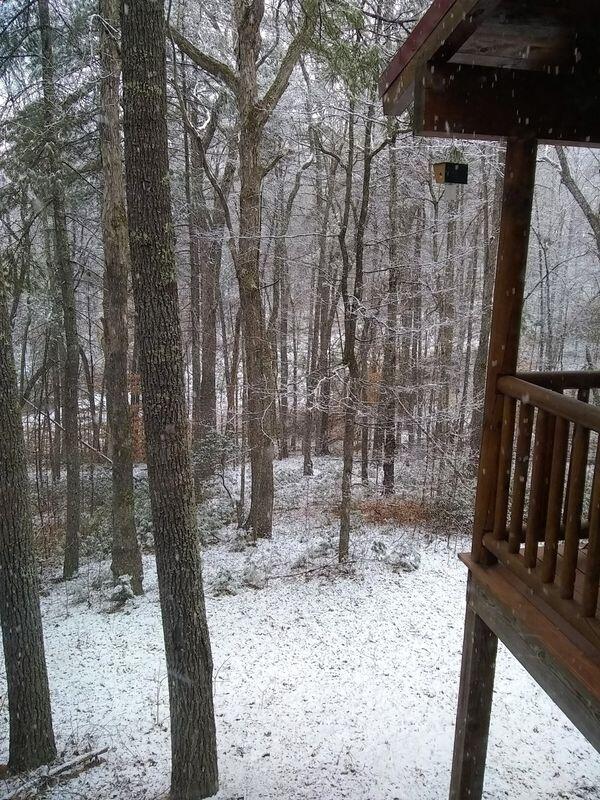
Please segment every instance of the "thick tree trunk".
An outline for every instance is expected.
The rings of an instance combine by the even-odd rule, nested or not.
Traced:
[[[218,790],[217,758],[212,686],[212,657],[206,619],[200,557],[196,530],[192,472],[188,448],[183,359],[175,265],[173,228],[169,179],[164,20],[162,3],[129,0],[123,7],[122,26],[126,178],[134,299],[136,308],[150,492],[169,687],[172,755],[171,800],[194,800],[210,796]]]
[[[105,368],[108,420],[112,443],[112,522],[113,526],[111,571],[115,580],[122,575],[131,575],[132,590],[137,594],[142,594],[143,571],[141,555],[135,529],[132,442],[132,428],[128,394],[128,292],[129,248],[121,145],[119,111],[120,56],[114,32],[119,26],[119,0],[100,0],[100,55],[103,75],[100,88],[101,111],[100,120],[100,142],[104,183],[102,221],[105,269],[103,303],[106,364]]]
[[[9,732],[9,768],[13,771],[29,770],[56,758],[37,581],[37,572],[33,550],[32,526],[27,481],[27,474],[19,395],[15,370],[5,294],[0,288],[0,618],[2,630],[10,725]]]
[[[71,578],[77,573],[79,565],[80,492],[80,458],[78,436],[78,393],[79,347],[76,314],[75,285],[73,267],[70,257],[66,218],[64,190],[60,176],[61,160],[60,144],[54,132],[56,127],[56,104],[52,36],[50,22],[48,0],[37,0],[40,26],[44,116],[48,143],[47,155],[54,223],[55,259],[61,291],[66,351],[64,375],[64,399],[63,414],[65,454],[67,471],[66,535],[63,574],[65,579]]]
[[[251,504],[246,526],[257,537],[270,537],[272,530],[273,496],[273,464],[274,452],[273,439],[275,418],[274,407],[275,396],[270,344],[268,340],[260,289],[260,191],[262,176],[259,155],[262,127],[256,110],[257,88],[257,61],[261,43],[260,24],[264,10],[261,2],[255,2],[250,9],[243,3],[236,3],[236,17],[238,32],[238,67],[240,86],[237,99],[240,118],[239,159],[239,174],[240,180],[238,257],[236,266],[239,289],[248,391],[248,415],[247,426],[251,471]]]

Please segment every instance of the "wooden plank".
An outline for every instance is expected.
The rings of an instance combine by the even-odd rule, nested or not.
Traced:
[[[482,545],[483,532],[493,530],[493,520],[504,400],[497,388],[499,375],[515,373],[517,364],[525,275],[536,164],[536,141],[511,140],[507,142],[500,227],[485,390],[483,424],[474,519],[473,554],[476,561],[487,558]]]
[[[379,79],[379,93],[383,99],[384,113],[388,115],[399,115],[409,106],[413,99],[414,85],[419,63],[433,58],[445,60],[456,52],[488,14],[499,4],[499,0],[435,0],[402,46],[393,57]]]
[[[505,539],[507,531],[507,514],[509,497],[512,461],[515,421],[516,403],[513,398],[504,397],[504,405],[498,471],[498,481],[494,519],[494,536],[498,539]]]
[[[553,455],[549,487],[543,560],[540,575],[542,582],[546,583],[553,582],[555,577],[558,547],[558,543],[561,536],[561,522],[569,438],[569,422],[563,418],[557,417],[555,425]]]
[[[429,61],[419,66],[415,82],[414,130],[417,134],[446,138],[476,139],[491,140],[511,137],[536,138],[540,143],[600,147],[600,116],[597,111],[600,100],[600,82],[587,80],[579,75],[452,64],[442,64]]]
[[[594,747],[600,752],[600,665],[580,649],[532,603],[503,577],[502,566],[484,568],[474,563],[470,557],[466,556],[462,558],[468,566],[473,577],[470,603],[474,611],[498,637]]]
[[[557,392],[543,387],[528,383],[515,377],[506,375],[500,378],[498,382],[499,391],[516,399],[529,403],[537,407],[589,429],[600,432],[600,409],[589,404],[573,398],[567,397]]]
[[[452,771],[449,798],[453,800],[480,800],[482,795],[493,692],[497,646],[497,637],[473,609],[473,581],[470,573],[467,588],[467,605],[465,621],[459,694],[455,733]]]
[[[590,502],[589,539],[585,565],[584,584],[582,596],[582,609],[585,616],[593,617],[596,613],[598,605],[600,574],[600,438],[599,438],[596,451],[595,468]]]
[[[533,407],[525,403],[521,403],[519,414],[518,431],[514,473],[511,511],[508,540],[510,552],[519,552],[520,545],[523,540],[523,522],[530,452],[532,430],[534,411]]]

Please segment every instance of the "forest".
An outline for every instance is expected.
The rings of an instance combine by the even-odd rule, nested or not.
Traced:
[[[1,798],[299,798],[432,800],[446,796],[460,663],[465,577],[455,557],[470,533],[482,420],[504,164],[503,143],[415,137],[410,116],[384,117],[377,78],[429,5],[423,0],[201,0],[5,0],[0,5],[0,607],[4,657],[0,673]],[[600,369],[600,183],[596,150],[539,146],[519,358],[523,371]],[[524,798],[600,798],[600,765],[591,748],[517,664],[501,661],[499,671],[507,690],[490,737],[505,767],[489,773],[487,797]],[[468,165],[467,184],[437,183],[432,166],[442,161]],[[533,754],[522,750],[539,726],[546,735]]]

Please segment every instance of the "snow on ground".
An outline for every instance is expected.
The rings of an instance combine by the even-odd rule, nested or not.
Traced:
[[[243,552],[232,552],[233,526],[219,532],[221,542],[205,549],[204,568],[208,615],[213,647],[221,788],[219,800],[340,800],[441,800],[447,797],[463,628],[465,571],[444,539],[390,527],[363,526],[352,535],[352,566],[345,574],[335,570],[293,571],[290,564],[310,546],[335,539],[337,522],[330,508],[339,466],[323,458],[316,462],[316,475],[307,485],[298,458],[278,467],[278,509],[273,539]],[[87,747],[111,746],[104,763],[48,791],[48,799],[162,798],[169,782],[169,742],[167,692],[156,576],[151,556],[145,558],[147,595],[110,614],[107,564],[89,566],[75,583],[54,585],[42,602],[55,725],[60,749],[68,756]],[[600,797],[600,762],[599,757],[510,655],[500,648],[484,797],[534,800]],[[235,596],[213,597],[211,587],[217,573],[226,568],[239,580],[249,556],[271,573],[264,590],[241,587]],[[376,539],[389,549],[399,542],[421,550],[421,568],[397,574],[376,557],[371,545]],[[0,711],[0,746],[6,758],[7,714],[5,704]],[[335,562],[333,549],[318,560],[322,564]]]

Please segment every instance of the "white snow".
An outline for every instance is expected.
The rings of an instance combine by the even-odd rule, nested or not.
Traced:
[[[333,550],[294,572],[290,565],[324,538],[334,542],[338,523],[330,509],[336,482],[332,461],[316,459],[317,475],[306,484],[298,458],[277,467],[278,503],[274,538],[244,552],[231,552],[234,526],[220,531],[221,543],[207,548],[204,555],[205,587],[214,658],[221,800],[266,798],[276,800],[440,800],[447,798],[462,641],[466,571],[444,539],[386,526],[361,525],[353,535],[350,568],[338,571]],[[146,556],[146,595],[111,613],[110,584],[100,580],[107,567],[94,565],[74,583],[54,585],[42,602],[55,725],[60,751],[67,757],[87,747],[111,746],[103,764],[47,791],[48,799],[161,798],[168,788],[170,751],[167,695],[161,625],[153,558]],[[596,753],[510,655],[500,648],[488,759],[485,798],[535,799],[600,797],[600,762]],[[262,565],[269,577],[266,589],[248,589],[240,581],[236,596],[212,596],[211,581],[224,569],[240,580],[249,559]],[[402,543],[421,551],[421,565],[416,571],[396,573],[370,549],[375,538],[390,550]],[[6,704],[0,710],[0,746],[6,758],[8,730]]]

